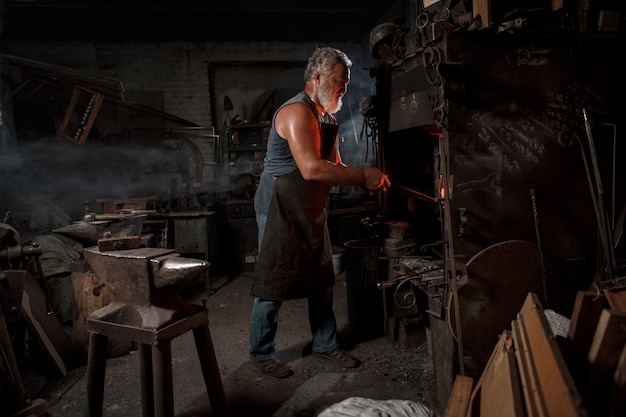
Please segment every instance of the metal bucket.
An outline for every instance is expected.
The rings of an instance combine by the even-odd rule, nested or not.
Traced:
[[[335,275],[336,276],[340,274],[344,271],[344,250],[341,248],[337,246],[333,245],[332,249],[333,267]]]

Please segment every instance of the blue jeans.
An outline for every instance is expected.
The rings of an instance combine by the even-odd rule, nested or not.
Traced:
[[[278,329],[278,315],[283,302],[254,297],[249,335],[250,341],[249,355],[253,360],[262,361],[268,360],[276,357],[275,337]],[[334,287],[329,287],[323,294],[313,296],[308,298],[308,316],[312,337],[312,352],[324,352],[332,350],[338,347],[336,336],[337,331],[334,310]],[[261,247],[267,216],[258,212],[256,216],[258,228],[258,246]]]

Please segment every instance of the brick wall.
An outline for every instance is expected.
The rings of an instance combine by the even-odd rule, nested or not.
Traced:
[[[305,61],[312,50],[316,47],[315,43],[298,44],[279,42],[274,43],[234,42],[223,43],[159,42],[92,43],[88,42],[32,42],[0,42],[0,52],[68,68],[96,76],[108,77],[120,80],[127,91],[163,91],[164,111],[201,126],[214,126],[211,116],[208,67],[211,62],[262,61]],[[344,43],[335,45],[348,53],[354,61],[353,82],[373,83],[367,74],[369,54],[366,43]],[[239,97],[231,97],[235,103]],[[276,77],[275,73],[267,77]]]
[[[216,85],[219,95],[210,91],[209,67],[234,62],[305,62],[317,43],[257,42],[196,43],[190,42],[108,42],[14,41],[6,42],[0,41],[0,52],[83,73],[95,77],[106,77],[121,81],[127,96],[137,100],[146,100],[144,104],[158,106],[167,114],[205,128],[214,127],[220,137],[224,135],[223,95],[226,91],[234,104],[241,107],[229,116],[242,112],[242,119],[251,113],[252,102],[264,91],[270,91],[280,73],[274,69],[267,75],[268,85],[246,79],[246,71],[241,72],[241,77],[227,81],[230,85]],[[342,43],[334,45],[348,53],[354,63],[348,95],[344,101],[344,117],[359,116],[357,100],[374,91],[374,82],[369,75],[371,59],[366,41],[359,43]],[[189,134],[201,155],[199,162],[201,175],[193,179],[194,184],[187,185],[195,191],[220,193],[224,187],[224,166],[213,162],[224,159],[219,151],[216,156],[214,143],[205,137]],[[99,134],[122,133],[123,128],[130,126],[134,128],[179,128],[182,124],[152,116],[142,118],[135,115],[121,117],[116,107],[114,115],[108,114],[103,104],[96,121]],[[348,143],[356,141],[361,122],[344,123]],[[218,108],[211,110],[211,94]],[[212,114],[223,120],[212,121]],[[297,88],[303,85],[299,78]],[[346,101],[352,102],[348,107]]]

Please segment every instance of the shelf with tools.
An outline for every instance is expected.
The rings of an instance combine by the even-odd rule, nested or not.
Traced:
[[[263,163],[270,126],[267,122],[259,124],[239,124],[229,126],[225,134],[224,147],[225,159],[228,164],[228,187],[227,200],[248,201],[252,202],[258,184],[258,180],[263,168]]]
[[[244,123],[229,126],[225,131],[224,146],[224,159],[227,164],[226,171],[228,179],[227,190],[224,194],[224,203],[225,213],[228,220],[229,234],[232,240],[231,244],[234,249],[234,255],[240,265],[244,268],[255,263],[258,251],[257,238],[257,230],[253,199],[259,183],[259,178],[263,170],[263,164],[270,127],[269,123],[252,124]]]

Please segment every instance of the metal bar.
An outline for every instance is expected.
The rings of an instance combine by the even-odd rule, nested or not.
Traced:
[[[532,207],[535,227],[536,238],[539,256],[542,275],[542,280],[544,295],[545,308],[549,308],[548,300],[547,281],[547,274],[543,250],[541,242],[539,223],[539,218],[537,206],[536,201],[535,189],[531,188],[530,190]]]
[[[410,274],[402,275],[388,280],[379,282],[376,284],[377,288],[382,289],[388,288],[395,284],[396,283],[402,281],[406,279],[411,279],[418,278],[420,274],[418,273],[412,273]]]
[[[596,189],[597,194],[594,193],[593,188],[592,178],[589,177],[591,193],[594,197],[596,212],[600,235],[604,247],[607,266],[608,279],[612,280],[614,277],[614,272],[616,268],[615,257],[612,234],[606,218],[606,211],[603,200],[604,194],[596,152],[590,123],[586,109],[583,109],[583,117],[588,140],[590,157],[593,169]]]
[[[126,340],[134,341],[141,343],[154,345],[171,340],[196,327],[208,322],[208,313],[204,308],[192,315],[179,320],[165,327],[158,329],[141,328],[135,326],[101,320],[90,317],[86,320],[89,330],[110,336],[114,336]]]
[[[402,185],[392,182],[391,187],[394,188],[404,191],[422,200],[430,202],[437,202],[436,198],[426,194]]]
[[[612,172],[612,193],[611,216],[611,229],[615,231],[615,221],[616,199],[616,168],[617,142],[617,124],[604,123],[605,126],[611,126],[613,133],[613,149]]]
[[[226,417],[230,416],[230,412],[229,407],[223,386],[213,344],[208,322],[206,324],[197,326],[193,330],[193,334],[202,371],[213,414]]]
[[[141,394],[142,404],[142,417],[151,417],[155,415],[154,388],[154,375],[152,361],[152,345],[149,344],[139,343],[140,363]]]
[[[154,379],[153,383],[154,393],[154,413],[155,417],[174,417],[173,383],[172,378],[173,375],[171,362],[172,358],[172,354],[170,340],[156,345],[152,345],[152,359],[153,375]]]
[[[51,80],[62,80],[69,85],[77,84],[88,85],[93,89],[103,94],[109,94],[117,97],[122,100],[125,100],[124,93],[124,88],[120,80],[99,76],[94,76],[90,74],[72,69],[42,62],[21,57],[0,53],[0,59],[4,60],[7,64],[18,66],[26,73],[26,78],[30,78],[30,73],[35,76],[40,75]]]
[[[444,230],[446,234],[450,272],[451,275],[450,280],[452,286],[453,296],[453,301],[455,312],[455,320],[457,348],[459,357],[459,375],[465,375],[464,354],[460,314],[459,297],[457,284],[456,267],[454,248],[450,207],[451,199],[451,179],[448,175],[447,162],[447,154],[448,150],[443,136],[439,136],[440,148],[440,160],[442,183],[444,190],[443,212],[444,222]]]
[[[87,415],[90,417],[102,417],[106,366],[108,340],[108,336],[102,335],[95,332],[90,332],[89,337],[88,353],[87,376]]]

